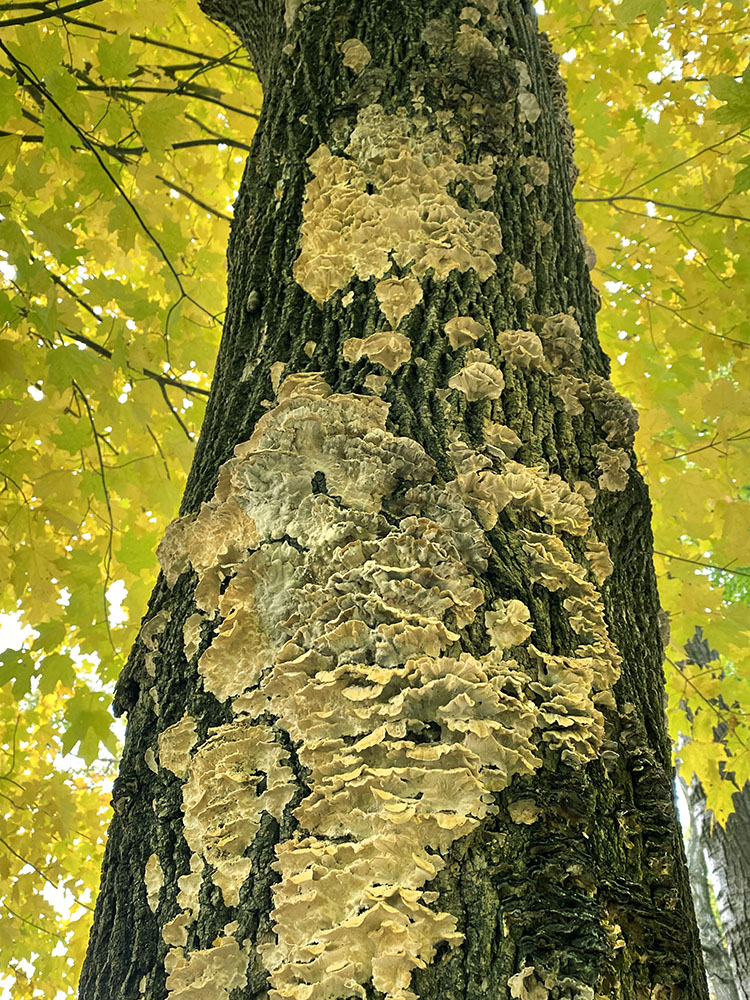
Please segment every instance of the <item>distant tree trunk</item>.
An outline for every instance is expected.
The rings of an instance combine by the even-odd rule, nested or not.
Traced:
[[[721,933],[726,942],[726,950],[721,949],[734,984],[734,993],[728,991],[726,996],[743,1000],[750,1000],[750,783],[746,783],[742,791],[733,795],[734,810],[727,820],[725,829],[714,822],[712,812],[706,808],[706,795],[701,785],[695,778],[686,791],[693,824],[708,873],[714,889],[720,921]],[[718,973],[722,964],[721,959],[713,967],[726,983],[726,972]],[[710,976],[712,965],[707,959],[707,966]]]
[[[699,782],[694,778],[689,787],[683,780],[682,785],[689,808],[689,819],[687,849],[687,857],[691,888],[701,940],[710,993],[718,1000],[746,1000],[738,991],[732,966],[711,903],[708,872],[704,846],[705,795]]]
[[[211,398],[182,509],[160,546],[161,576],[116,697],[129,722],[93,931],[81,981],[80,1000],[160,998],[334,1000],[348,998],[706,1000],[707,991],[672,789],[647,494],[632,455],[635,413],[610,384],[595,329],[596,300],[573,210],[570,126],[555,58],[528,5],[507,0],[335,0],[204,0],[207,13],[229,24],[246,44],[264,85],[265,102],[234,214],[228,257],[229,305]]]

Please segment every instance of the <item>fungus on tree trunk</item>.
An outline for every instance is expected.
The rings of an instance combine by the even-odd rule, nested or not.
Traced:
[[[569,122],[554,57],[525,3],[479,0],[472,6],[440,0],[205,0],[203,7],[245,41],[265,87],[264,107],[238,198],[229,249],[229,303],[213,390],[180,515],[159,547],[163,573],[118,691],[130,725],[119,779],[137,789],[112,825],[80,1000],[127,997],[290,1000],[457,998],[700,1000],[707,995],[671,789],[671,762],[662,709],[661,647],[646,490],[631,461],[635,414],[613,389],[595,331],[596,300],[572,206]]]

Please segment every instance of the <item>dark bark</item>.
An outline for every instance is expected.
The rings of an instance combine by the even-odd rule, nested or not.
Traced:
[[[453,481],[456,438],[481,451],[487,419],[510,427],[523,441],[516,460],[573,482],[598,483],[602,473],[592,452],[604,439],[602,409],[591,398],[572,416],[552,393],[554,372],[509,364],[489,335],[477,342],[505,374],[502,399],[472,401],[446,387],[465,362],[466,349],[451,350],[443,326],[455,316],[472,316],[494,331],[538,329],[545,318],[573,309],[583,337],[577,372],[592,395],[609,370],[595,331],[596,302],[574,216],[564,92],[549,45],[537,32],[533,10],[518,2],[480,3],[467,19],[494,48],[455,49],[463,3],[428,0],[344,0],[303,5],[287,33],[281,3],[206,0],[206,10],[231,25],[248,45],[264,84],[266,98],[234,214],[228,255],[229,301],[211,397],[182,508],[187,516],[213,497],[220,466],[246,441],[274,398],[271,367],[283,361],[285,374],[319,370],[338,394],[368,394],[365,378],[384,369],[369,361],[344,361],[343,342],[387,329],[371,280],[351,279],[351,305],[337,292],[318,305],[294,277],[311,157],[323,144],[342,159],[360,111],[377,103],[384,122],[423,96],[427,135],[450,141],[433,113],[442,110],[461,136],[460,162],[475,165],[488,156],[497,179],[492,195],[481,207],[492,212],[502,229],[503,250],[485,281],[471,268],[421,278],[422,299],[397,328],[411,342],[411,358],[385,381],[389,432],[417,443],[436,464],[435,484]],[[648,496],[633,459],[625,490],[600,489],[592,506],[594,529],[609,549],[615,570],[601,587],[608,632],[623,657],[613,702],[601,699],[605,735],[581,761],[538,739],[539,767],[495,794],[497,811],[444,852],[446,864],[427,887],[439,893],[438,909],[454,916],[464,942],[438,945],[436,958],[413,972],[410,986],[420,998],[555,998],[641,1000],[704,1000],[707,996],[682,844],[672,798],[672,764],[663,715],[663,683]],[[148,620],[163,610],[172,614],[157,640],[137,643],[117,690],[117,707],[128,712],[128,729],[94,925],[80,988],[81,1000],[167,997],[163,926],[180,912],[177,880],[190,874],[191,851],[182,833],[182,780],[153,760],[156,736],[188,714],[196,723],[199,753],[210,729],[230,723],[233,707],[205,690],[193,655],[184,655],[183,625],[194,612],[196,574],[184,571],[171,590],[162,576],[152,597]],[[296,777],[297,792],[278,822],[266,811],[246,856],[253,864],[235,906],[227,906],[208,865],[186,939],[189,954],[210,950],[223,929],[250,950],[246,981],[231,1000],[265,996],[269,978],[257,947],[275,939],[271,921],[274,848],[296,834],[295,808],[310,793],[310,774],[297,757],[310,749],[291,738],[281,719],[264,716]],[[560,591],[533,582],[520,531],[538,522],[508,506],[485,532],[491,550],[488,569],[476,578],[489,608],[494,599],[523,601],[532,613],[535,647],[554,656],[571,656],[578,642]],[[489,642],[482,615],[465,627],[449,622],[461,638],[449,652],[487,655]],[[340,45],[353,37],[367,45],[372,61],[359,72],[343,66]],[[164,875],[155,915],[147,903],[143,869],[155,853]],[[533,91],[542,110],[539,119],[522,123],[517,112],[519,91]],[[462,211],[474,212],[479,203],[469,183],[447,185]],[[531,653],[519,646],[513,652],[529,681],[543,673]],[[523,157],[536,157],[550,168],[547,183],[534,183]],[[390,525],[404,516],[403,497],[396,493],[382,509]],[[202,629],[199,654],[212,645],[217,621]],[[575,560],[584,561],[583,538],[565,538]],[[325,476],[315,473],[312,493],[326,493]],[[436,740],[434,724],[418,737],[423,744]],[[209,982],[200,996],[227,997]],[[380,995],[368,981],[360,984],[369,998]],[[519,285],[517,264],[533,274]],[[535,814],[517,821],[530,799]]]

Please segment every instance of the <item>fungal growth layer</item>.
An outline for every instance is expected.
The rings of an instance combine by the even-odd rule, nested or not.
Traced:
[[[412,971],[431,962],[439,944],[456,945],[462,940],[455,918],[427,885],[443,867],[452,842],[471,833],[497,808],[494,796],[519,775],[533,774],[550,748],[574,765],[589,761],[599,753],[620,659],[609,637],[597,585],[609,570],[606,547],[592,536],[585,494],[541,467],[527,467],[511,458],[521,440],[505,425],[490,426],[485,451],[455,444],[456,479],[441,484],[433,462],[418,443],[387,431],[388,404],[376,396],[332,393],[320,375],[306,373],[280,385],[280,403],[259,420],[253,435],[221,469],[216,494],[198,513],[173,521],[158,552],[168,582],[190,567],[196,572],[196,613],[214,638],[197,660],[205,688],[230,706],[233,720],[213,729],[201,744],[189,715],[161,732],[159,762],[181,779],[185,837],[192,854],[191,873],[180,878],[179,913],[164,926],[171,997],[196,995],[212,951],[227,957],[228,981],[236,985],[245,954],[228,929],[209,952],[187,952],[188,929],[197,915],[197,885],[205,868],[231,908],[253,868],[246,855],[265,813],[279,821],[299,788],[287,745],[304,770],[306,791],[294,810],[297,832],[276,846],[273,920],[277,939],[258,948],[276,999],[340,1000],[365,994],[368,982],[390,1000],[417,1000],[410,986]],[[480,583],[491,550],[485,532],[505,509],[517,519],[530,581],[561,596],[577,645],[568,655],[553,655],[533,643],[534,624],[527,604],[513,596],[487,604]],[[481,656],[461,650],[462,629],[478,624],[485,628],[490,652]],[[576,561],[561,536],[588,537],[587,560]],[[150,859],[146,878],[152,906],[160,889],[158,859]],[[531,800],[515,808],[518,823],[535,823],[539,809]],[[478,378],[494,397],[502,393],[502,375]],[[197,656],[192,619],[185,654]],[[468,377],[454,389],[464,393],[474,384]]]
[[[294,265],[294,278],[321,304],[354,279],[377,279],[375,290],[383,312],[394,325],[422,299],[418,281],[431,269],[435,277],[442,280],[453,270],[474,269],[483,280],[496,270],[494,257],[502,251],[501,233],[495,214],[479,208],[466,209],[447,189],[456,182],[467,186],[479,202],[485,202],[491,194],[496,180],[491,163],[469,164],[458,162],[459,150],[413,116],[386,113],[380,105],[374,104],[360,111],[344,155],[333,155],[327,146],[321,146],[307,161],[314,178],[307,186],[300,254]],[[386,278],[394,266],[409,271],[408,283]]]
[[[450,351],[462,352],[435,394],[461,412],[482,412],[467,443],[456,429],[448,457],[456,472],[445,480],[421,444],[388,428],[389,404],[378,395],[417,364],[404,320],[425,301],[426,290],[456,271],[484,281],[495,273],[503,242],[497,216],[483,207],[495,191],[497,159],[470,163],[451,112],[369,106],[358,111],[336,152],[321,144],[307,161],[309,171],[294,279],[321,306],[356,280],[373,283],[375,302],[389,328],[342,338],[341,355],[348,364],[378,364],[388,375],[367,373],[361,393],[335,393],[318,371],[285,375],[285,361],[270,366],[276,402],[221,469],[213,499],[170,525],[158,551],[167,584],[192,571],[194,606],[182,629],[183,651],[207,693],[223,705],[225,723],[208,730],[188,714],[161,730],[148,767],[168,772],[181,789],[182,829],[191,864],[178,878],[176,905],[163,914],[164,875],[156,853],[145,863],[144,896],[161,926],[169,998],[224,1000],[259,961],[268,973],[271,1000],[345,1000],[381,992],[387,1000],[416,1000],[411,974],[463,939],[458,920],[430,883],[446,866],[450,848],[501,808],[498,793],[553,760],[579,766],[601,755],[621,659],[608,633],[600,590],[613,568],[606,545],[593,534],[590,506],[598,492],[589,482],[567,482],[540,459],[527,466],[518,429],[492,419],[509,384],[537,380],[566,420],[588,414],[601,430],[588,456],[589,476],[601,489],[619,491],[626,486],[635,416],[607,381],[584,371],[581,332],[572,312],[530,317],[530,329],[496,330],[485,316],[457,315],[442,324]],[[260,941],[254,954],[239,926],[244,895],[253,881],[252,844],[275,820],[287,832],[274,848],[273,941]],[[480,25],[501,26],[492,0],[463,8],[455,32],[436,20],[421,35],[427,46],[451,45],[466,65],[499,64],[500,47],[489,42]],[[523,591],[495,579],[501,593],[488,593],[489,533],[500,524],[512,534]],[[189,948],[207,883],[233,917],[210,948]],[[507,59],[515,81],[508,105],[525,134],[542,115],[526,63]],[[372,71],[370,52],[359,39],[348,38],[335,56],[359,85]],[[532,614],[533,596],[559,607],[566,634],[553,645]],[[531,967],[510,978],[511,996],[545,1000],[547,982]],[[536,278],[531,269],[515,260],[509,289],[519,302],[533,297]],[[532,826],[543,808],[527,795],[506,807],[511,822]],[[142,631],[149,672],[157,670],[159,633],[168,621],[155,618]],[[549,183],[549,165],[530,155],[520,165],[531,191]],[[286,0],[286,25],[290,30],[314,9],[302,0]],[[352,317],[353,289],[339,297],[344,317]]]

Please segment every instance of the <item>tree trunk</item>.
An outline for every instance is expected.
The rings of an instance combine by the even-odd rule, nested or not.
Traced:
[[[595,330],[596,300],[573,210],[570,127],[556,61],[528,6],[507,0],[401,1],[205,0],[206,12],[230,25],[246,44],[264,84],[265,102],[234,214],[228,257],[229,302],[211,398],[182,509],[159,549],[163,572],[116,696],[129,721],[95,921],[81,983],[80,1000],[178,997],[325,1000],[350,997],[701,1000],[708,997],[672,791],[647,493],[631,456],[635,414],[613,388]]]
[[[742,791],[733,795],[734,812],[728,817],[725,829],[715,822],[711,810],[707,811],[705,793],[700,783],[694,779],[686,790],[693,823],[716,898],[722,936],[726,942],[729,972],[734,981],[734,995],[740,1000],[750,1000],[750,783],[746,783]]]
[[[681,781],[688,807],[687,858],[692,893],[700,935],[710,994],[716,1000],[747,1000],[740,996],[729,956],[723,942],[722,933],[715,916],[710,898],[709,879],[705,853],[705,835],[711,835],[704,827],[706,800],[702,785],[694,778],[690,785]]]

